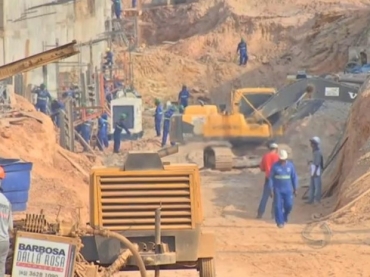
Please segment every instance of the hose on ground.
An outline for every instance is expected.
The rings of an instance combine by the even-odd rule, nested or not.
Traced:
[[[114,232],[107,230],[97,230],[91,229],[87,232],[93,235],[98,235],[106,237],[110,237],[118,239],[121,242],[130,250],[135,260],[140,272],[141,277],[147,277],[146,270],[144,263],[135,245],[124,236],[115,232]]]

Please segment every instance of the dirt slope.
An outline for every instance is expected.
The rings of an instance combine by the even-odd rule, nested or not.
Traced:
[[[54,220],[58,210],[58,205],[63,205],[60,215],[62,219],[68,220],[74,218],[78,215],[77,207],[81,207],[81,218],[85,223],[88,219],[88,188],[86,176],[80,172],[58,152],[61,151],[70,158],[77,163],[88,172],[92,164],[86,157],[63,150],[57,143],[57,136],[53,125],[49,117],[35,111],[32,105],[22,98],[17,96],[17,105],[13,108],[16,110],[31,111],[31,113],[42,119],[43,124],[34,119],[27,119],[16,125],[11,125],[1,128],[0,137],[0,148],[1,156],[7,158],[18,158],[33,164],[31,190],[30,193],[30,199],[27,212],[33,213],[37,213],[42,209]]]
[[[175,99],[182,84],[186,84],[191,88],[199,88],[207,90],[217,102],[227,102],[229,93],[233,87],[254,86],[281,86],[285,81],[286,74],[303,68],[313,73],[336,72],[345,65],[347,58],[346,54],[349,46],[367,42],[363,30],[368,24],[368,11],[362,9],[362,4],[338,5],[334,2],[317,1],[289,6],[286,4],[254,7],[250,10],[237,1],[225,1],[217,2],[203,2],[143,11],[143,38],[147,47],[142,55],[136,55],[134,59],[135,84],[147,103],[151,103],[152,97],[170,98]],[[248,49],[250,58],[247,68],[242,68],[237,65],[236,45],[243,36],[248,43]],[[298,12],[302,8],[306,9],[304,13]]]

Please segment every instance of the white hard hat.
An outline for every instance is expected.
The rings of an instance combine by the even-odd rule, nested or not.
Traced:
[[[277,149],[278,148],[278,144],[274,143],[270,143],[269,146],[270,149]]]
[[[288,156],[288,154],[286,150],[280,150],[278,155],[280,160],[287,160]]]
[[[320,138],[316,136],[315,136],[311,138],[310,141],[316,143],[316,144],[320,144]]]

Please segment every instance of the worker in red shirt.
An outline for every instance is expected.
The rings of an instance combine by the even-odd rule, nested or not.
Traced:
[[[268,200],[270,196],[270,190],[268,184],[269,177],[271,168],[272,168],[273,164],[279,161],[278,150],[278,146],[277,144],[273,142],[269,144],[269,152],[265,154],[262,158],[260,165],[261,172],[265,172],[265,179],[262,196],[259,206],[257,216],[257,218],[262,218],[263,215],[265,211]],[[272,205],[272,218],[274,218],[274,205]]]

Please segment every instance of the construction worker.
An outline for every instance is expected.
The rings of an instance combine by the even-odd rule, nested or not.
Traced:
[[[122,130],[126,130],[125,131],[128,135],[132,135],[131,134],[129,130],[126,126],[125,121],[127,117],[127,115],[125,114],[121,114],[119,121],[115,123],[115,127],[113,135],[114,145],[114,153],[119,153],[121,141],[121,138]]]
[[[51,118],[54,124],[58,127],[60,127],[60,111],[64,110],[64,104],[62,101],[55,99],[51,102]]]
[[[98,122],[98,135],[97,133],[98,142],[97,144],[100,151],[103,151],[103,147],[107,147],[109,146],[108,137],[108,132],[107,134],[108,128],[108,115],[105,113],[104,113],[99,117]]]
[[[112,0],[113,4],[113,9],[117,19],[120,19],[122,10],[121,7],[121,0]]]
[[[272,142],[268,145],[269,151],[269,152],[265,154],[262,158],[260,165],[261,172],[265,172],[265,178],[263,190],[262,195],[258,209],[257,216],[257,218],[262,218],[263,214],[264,214],[267,203],[271,193],[268,182],[269,182],[269,178],[271,169],[274,164],[279,160],[278,151],[278,146],[277,144]],[[272,209],[271,214],[272,214],[272,218],[274,218],[274,202],[272,205]]]
[[[70,97],[75,98],[75,86],[73,85],[71,85],[68,90],[65,91],[62,95],[62,96],[64,99]]]
[[[91,134],[91,122],[89,121],[87,121],[81,124],[81,126],[80,133],[85,142],[89,145],[90,144]],[[84,151],[88,152],[88,148],[84,145],[83,147]]]
[[[132,0],[132,8],[136,8],[137,6],[137,1],[136,0]]]
[[[360,53],[360,61],[362,66],[363,66],[368,63],[367,60],[367,56],[366,51],[364,48]]]
[[[6,268],[6,262],[9,250],[9,245],[10,233],[13,233],[13,221],[11,204],[4,194],[2,182],[5,177],[5,172],[3,167],[0,167],[0,276],[5,276]]]
[[[188,90],[186,85],[183,85],[181,90],[178,95],[178,101],[179,105],[183,106],[183,110],[184,109],[188,106],[189,98],[190,98],[190,94]]]
[[[163,115],[163,108],[161,103],[159,99],[155,99],[155,104],[156,106],[154,118],[155,122],[154,121],[155,125],[156,136],[159,137],[161,136],[161,126]]]
[[[248,60],[247,49],[247,45],[244,39],[242,38],[237,47],[237,53],[239,53],[239,66],[246,65]]]
[[[311,174],[309,192],[309,197],[308,204],[313,204],[315,201],[320,204],[321,198],[322,181],[321,178],[322,172],[324,167],[323,162],[323,156],[320,147],[320,138],[316,136],[310,139],[311,148],[312,148],[313,157],[312,161],[309,162],[311,170]]]
[[[162,141],[162,145],[160,146],[164,147],[165,146],[167,142],[167,138],[169,134],[170,130],[170,122],[171,118],[175,111],[175,108],[172,104],[164,114],[163,132]]]
[[[274,164],[271,169],[270,174],[269,180],[270,196],[274,198],[274,202],[275,220],[278,227],[282,229],[288,221],[288,217],[292,209],[293,205],[293,199],[296,194],[296,190],[298,186],[298,178],[296,172],[295,167],[292,162],[287,160],[289,154],[284,150],[280,150],[278,156],[279,154],[279,161]]]
[[[105,61],[104,65],[103,66],[104,71],[105,69],[110,68],[113,66],[113,52],[109,49],[111,48],[107,48],[106,51],[106,53],[104,57]]]
[[[40,89],[35,90],[35,92],[33,92],[37,94],[37,99],[35,107],[36,109],[37,110],[45,114],[47,114],[47,107],[48,99],[51,103],[52,99],[52,98],[45,85],[43,84],[41,84],[39,88]]]

